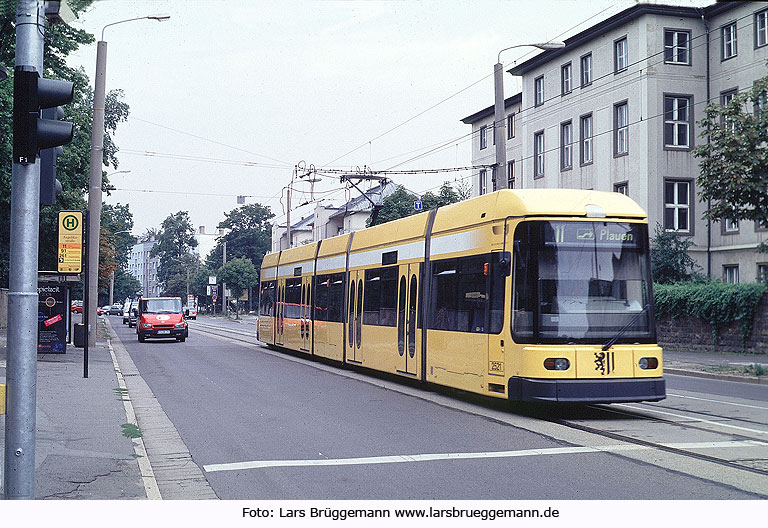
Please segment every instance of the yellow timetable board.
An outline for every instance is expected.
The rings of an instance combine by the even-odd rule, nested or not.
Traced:
[[[82,273],[83,226],[83,211],[59,211],[58,216],[58,273]]]

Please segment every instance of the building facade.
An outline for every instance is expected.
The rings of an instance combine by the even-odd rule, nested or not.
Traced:
[[[134,245],[129,258],[128,265],[128,271],[142,284],[142,295],[149,297],[161,296],[161,289],[158,280],[157,274],[159,266],[159,257],[150,257],[150,253],[156,242],[153,237],[149,240],[144,242],[140,242]]]
[[[507,158],[514,163],[516,188],[578,188],[620,192],[629,195],[647,211],[652,235],[656,225],[692,239],[691,253],[705,274],[731,282],[753,282],[768,273],[768,255],[755,252],[757,245],[768,239],[768,229],[749,222],[708,222],[701,217],[707,205],[700,201],[696,180],[701,169],[691,150],[703,139],[698,124],[709,101],[725,103],[736,93],[750,89],[756,80],[768,74],[768,2],[733,2],[712,5],[702,9],[640,3],[567,39],[563,49],[545,51],[508,71],[522,80],[519,109],[512,108],[516,128],[512,137],[507,131]],[[487,164],[496,158],[492,147],[482,149],[482,130],[493,126],[493,106],[462,120],[473,127],[473,164]],[[477,172],[473,189],[482,194],[482,171]]]

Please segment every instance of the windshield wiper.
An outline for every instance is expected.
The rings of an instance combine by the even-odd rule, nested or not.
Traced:
[[[623,326],[611,340],[610,340],[602,347],[602,351],[606,351],[610,349],[616,342],[626,331],[630,327],[637,321],[639,317],[645,313],[648,309],[650,305],[646,304],[642,311],[636,313],[628,323]]]

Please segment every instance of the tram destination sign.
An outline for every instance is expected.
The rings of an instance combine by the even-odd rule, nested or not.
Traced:
[[[600,246],[631,248],[641,247],[641,230],[638,224],[634,224],[614,222],[550,222],[551,230],[545,230],[545,240],[549,243],[553,242],[559,245],[574,245],[593,244]]]
[[[58,250],[57,254],[58,268],[58,273],[82,273],[83,227],[83,211],[60,211],[58,214]]]

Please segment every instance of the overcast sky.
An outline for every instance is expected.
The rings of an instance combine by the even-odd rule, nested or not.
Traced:
[[[493,103],[493,67],[500,49],[517,44],[563,39],[632,5],[633,1],[583,0],[368,1],[100,0],[70,25],[91,32],[99,41],[104,25],[127,19],[162,13],[172,17],[167,21],[138,20],[105,28],[104,39],[108,44],[106,90],[122,89],[130,110],[129,121],[120,124],[116,136],[120,173],[109,177],[116,189],[104,202],[129,204],[135,220],[134,236],[159,225],[171,213],[187,210],[196,229],[203,225],[210,234],[226,213],[238,207],[237,196],[270,206],[279,221],[284,219],[284,192],[299,161],[319,168],[428,169],[471,166],[470,127],[459,120]],[[417,193],[437,189],[442,182],[468,177],[470,172],[452,172],[436,175],[401,175],[392,179]],[[335,205],[358,195],[357,190],[345,191],[336,176],[317,182],[314,197]],[[96,43],[71,55],[69,63],[83,66],[90,79],[94,79]],[[517,48],[501,55],[506,68],[533,54],[532,48]],[[308,184],[296,185],[294,207],[310,199]],[[505,73],[505,94],[507,98],[520,90],[519,80]],[[689,6],[709,3],[695,0],[670,0],[663,3]],[[312,211],[307,206],[292,211],[292,222]]]

